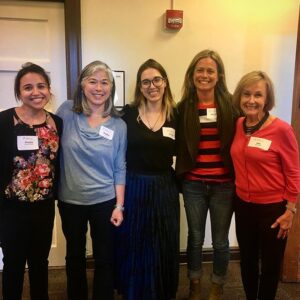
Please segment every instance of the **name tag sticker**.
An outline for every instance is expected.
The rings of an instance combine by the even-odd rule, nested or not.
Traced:
[[[162,128],[163,136],[166,137],[170,138],[174,140],[175,140],[175,129],[170,127],[164,127]]]
[[[99,135],[109,140],[112,140],[113,139],[114,131],[104,126],[101,126],[99,131]]]
[[[38,137],[36,136],[17,136],[17,147],[19,151],[31,150],[35,150],[39,149],[38,142]]]
[[[217,117],[216,108],[207,108],[207,119],[215,121],[217,121]]]
[[[267,139],[255,137],[251,137],[248,144],[249,147],[253,147],[261,149],[266,151],[267,149],[268,151],[271,145],[272,141]]]

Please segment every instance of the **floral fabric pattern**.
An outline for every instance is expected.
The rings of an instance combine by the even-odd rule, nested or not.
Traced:
[[[12,180],[4,192],[8,198],[15,198],[21,201],[26,201],[33,202],[47,199],[52,193],[54,174],[54,166],[57,156],[59,141],[58,133],[48,124],[46,124],[42,127],[38,127],[33,129],[38,139],[39,145],[39,149],[31,152],[28,156],[22,155],[22,151],[19,151],[19,154],[14,157],[13,175]]]

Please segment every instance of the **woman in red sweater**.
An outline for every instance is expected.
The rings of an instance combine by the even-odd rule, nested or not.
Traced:
[[[275,103],[273,86],[271,80],[263,71],[253,71],[242,77],[234,93],[234,102],[241,109],[245,116],[238,119],[235,137],[231,149],[231,155],[233,160],[236,176],[236,185],[237,199],[235,207],[236,233],[240,249],[242,278],[247,300],[271,300],[275,298],[279,277],[281,262],[283,256],[287,238],[296,210],[295,206],[300,186],[300,176],[298,147],[295,135],[291,126],[278,118],[269,114]]]

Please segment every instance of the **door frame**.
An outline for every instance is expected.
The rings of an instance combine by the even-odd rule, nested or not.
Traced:
[[[300,265],[299,258],[300,252],[299,248],[300,240],[299,232],[300,228],[300,196],[298,196],[298,201],[297,206],[298,210],[294,217],[293,224],[289,236],[286,247],[285,252],[283,263],[282,274],[282,280],[286,282],[300,282]],[[300,6],[299,9],[298,26],[297,37],[295,66],[294,81],[293,94],[292,113],[291,124],[295,132],[298,143],[299,152],[300,154]]]
[[[66,56],[66,64],[67,86],[67,95],[68,99],[72,99],[73,93],[75,89],[77,80],[79,75],[81,71],[82,63],[81,31],[81,9],[80,0],[20,0],[20,1],[43,2],[58,2],[64,4],[64,10],[65,32]]]
[[[81,35],[81,9],[80,0],[66,0],[62,1],[59,1],[64,3],[65,23],[65,31],[66,53],[66,60],[67,88],[67,95],[68,99],[72,99],[73,95],[76,85],[78,77],[81,71],[82,63],[82,58]]]
[[[295,63],[294,84],[293,97],[292,114],[292,125],[295,131],[299,146],[300,146],[300,6],[299,8],[298,29],[297,33],[297,37],[296,56]]]

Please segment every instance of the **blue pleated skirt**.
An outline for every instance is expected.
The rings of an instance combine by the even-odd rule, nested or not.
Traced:
[[[127,172],[125,199],[124,221],[120,227],[116,229],[115,258],[115,286],[119,293],[123,295],[126,300],[161,300],[175,298],[178,284],[179,260],[179,218],[180,214],[179,201],[179,195],[174,176],[171,172],[161,175],[143,175],[130,172]]]

